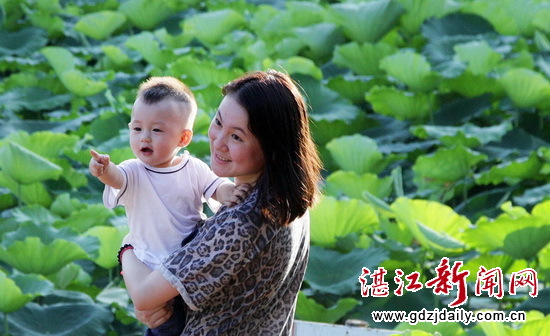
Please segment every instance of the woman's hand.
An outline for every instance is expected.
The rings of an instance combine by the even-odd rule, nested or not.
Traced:
[[[146,325],[148,328],[153,329],[158,327],[163,324],[170,319],[173,313],[173,307],[172,300],[162,307],[156,309],[150,310],[139,310],[134,307],[135,314],[137,319]]]

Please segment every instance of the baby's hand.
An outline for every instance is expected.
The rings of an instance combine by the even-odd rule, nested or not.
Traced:
[[[231,206],[233,206],[242,203],[250,193],[252,188],[253,187],[249,184],[245,183],[235,187],[233,191],[233,193],[225,203],[224,201],[224,205]]]
[[[105,172],[110,163],[110,159],[109,155],[105,154],[100,154],[98,153],[94,150],[90,150],[90,153],[92,157],[89,164],[89,170],[92,175],[96,177],[99,177],[106,173]]]

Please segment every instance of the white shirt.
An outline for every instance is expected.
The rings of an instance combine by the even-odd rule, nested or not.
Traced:
[[[156,168],[145,164],[138,159],[132,159],[122,162],[118,167],[124,177],[123,185],[120,190],[106,186],[103,195],[104,204],[108,209],[122,204],[126,209],[130,231],[128,241],[133,245],[136,256],[152,269],[156,268],[166,257],[181,246],[181,241],[193,231],[198,221],[206,217],[203,211],[203,202],[211,198],[216,189],[224,179],[218,177],[210,169],[207,164],[185,152],[182,156],[181,162],[177,166],[165,168]]]

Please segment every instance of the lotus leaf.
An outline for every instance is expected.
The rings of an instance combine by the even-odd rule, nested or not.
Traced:
[[[52,244],[46,245],[40,242],[40,238],[36,237],[27,237],[25,240],[16,242],[6,249],[0,248],[0,259],[6,262],[20,271],[27,273],[34,273],[48,275],[58,271],[71,261],[87,258],[87,254],[77,244],[62,240],[55,240]]]
[[[311,130],[315,141],[320,146],[325,144],[333,139],[350,134],[355,134],[357,130],[366,125],[367,121],[363,115],[357,115],[356,120],[330,120],[332,116],[331,114],[311,114],[311,117],[314,121],[311,126]],[[351,105],[339,104],[337,103],[331,106],[335,108],[334,115],[338,115],[340,113],[343,115],[354,113],[356,109]],[[323,147],[318,151],[323,152]]]
[[[501,322],[478,322],[479,326],[483,333],[486,335],[505,336],[512,332],[512,328],[508,326]]]
[[[538,175],[541,168],[542,164],[536,153],[532,153],[527,157],[493,166],[487,171],[482,173],[476,174],[475,178],[477,183],[482,185],[489,184],[494,184],[505,183],[513,185],[519,183],[526,178]]]
[[[514,197],[513,199],[515,203],[519,205],[524,206],[531,204],[536,204],[543,201],[549,199],[550,195],[550,183],[545,185],[537,187],[526,189],[522,195]]]
[[[499,142],[504,135],[512,128],[511,124],[506,122],[501,124],[488,127],[478,127],[472,124],[467,123],[459,127],[443,126],[433,126],[429,125],[412,127],[411,131],[412,133],[422,139],[431,138],[439,139],[445,146],[450,147],[460,144],[471,148],[494,141]]]
[[[69,217],[73,211],[79,210],[85,207],[85,205],[77,199],[71,198],[69,193],[64,193],[57,196],[52,204],[50,208],[51,213],[53,213],[60,217],[65,218]]]
[[[527,321],[532,321],[536,320],[543,319],[546,314],[550,313],[547,303],[550,298],[550,288],[544,288],[538,292],[538,296],[534,298],[529,298],[517,306],[517,310],[525,311],[527,315],[526,318]]]
[[[311,220],[311,241],[318,246],[331,247],[335,246],[338,238],[342,238],[353,233],[368,233],[373,232],[378,222],[377,216],[373,208],[368,204],[360,200],[355,199],[345,200],[338,200],[332,197],[328,196],[322,198],[318,206],[310,211]]]
[[[140,34],[134,35],[128,38],[125,43],[125,46],[140,53],[145,60],[155,66],[163,70],[169,62],[173,61],[175,57],[172,51],[164,49],[162,49],[159,42],[153,34],[149,32],[141,32]]]
[[[461,5],[453,0],[429,0],[425,1],[411,0],[397,0],[404,7],[406,11],[402,16],[400,20],[403,27],[410,33],[414,33],[418,31],[426,19],[435,17],[440,18],[451,12],[458,10]]]
[[[532,70],[518,68],[507,71],[499,80],[500,83],[512,101],[519,107],[523,108],[536,107],[546,102],[546,101],[550,95],[550,82],[541,74]]]
[[[326,60],[331,57],[335,46],[343,43],[344,38],[336,25],[331,23],[321,23],[306,27],[298,27],[293,30],[297,39],[307,46],[309,51],[306,55],[310,59],[319,61]]]
[[[284,3],[287,9],[282,14],[291,18],[291,23],[293,27],[304,26],[308,26],[320,23],[324,21],[326,13],[326,9],[321,5],[317,3],[313,2],[292,1]]]
[[[545,222],[536,217],[523,217],[514,219],[504,215],[493,220],[485,217],[480,218],[476,223],[475,227],[464,231],[463,238],[470,248],[474,248],[482,252],[489,252],[495,250],[500,250],[503,248],[506,237],[513,232],[526,228],[543,226]],[[496,226],[499,230],[494,230]]]
[[[70,229],[66,228],[58,230],[44,223],[36,224],[28,221],[19,225],[18,230],[4,235],[0,249],[0,259],[6,262],[18,270],[28,273],[35,273],[48,275],[56,272],[72,261],[80,259],[86,259],[90,257],[94,257],[98,248],[98,243],[95,237],[78,236],[75,232]]]
[[[0,171],[0,186],[5,186],[18,198],[25,204],[34,204],[44,206],[48,206],[52,203],[52,199],[48,191],[42,182],[27,184],[22,185],[13,179],[4,172]]]
[[[76,61],[72,54],[68,49],[60,47],[46,47],[41,49],[42,54],[46,57],[48,61],[58,76],[67,71],[75,69],[76,65]]]
[[[357,134],[350,136],[343,136],[332,140],[326,145],[332,156],[338,165],[344,170],[352,171],[358,174],[371,173],[378,174],[385,166],[385,162],[382,153],[379,151],[378,146],[374,140],[368,137]]]
[[[414,92],[428,92],[432,90],[437,86],[439,81],[438,74],[431,70],[431,66],[424,56],[411,51],[402,51],[392,55],[387,56],[380,61],[380,68],[384,70],[388,75],[398,80],[408,86],[409,89]]]
[[[75,26],[75,30],[82,32],[84,34],[97,40],[102,40],[108,37],[126,22],[126,16],[121,13],[113,11],[99,11],[82,16]]]
[[[78,96],[85,97],[94,95],[104,91],[107,87],[106,83],[102,81],[95,81],[88,78],[85,74],[80,71],[75,69],[71,69],[64,72],[58,75],[61,81],[68,90]]]
[[[483,16],[469,13],[452,13],[442,18],[430,18],[422,25],[422,35],[429,40],[445,39],[451,36],[466,36],[468,35],[473,37],[489,33],[493,33],[494,29],[490,22],[485,18]]]
[[[67,149],[73,149],[79,140],[78,136],[49,132],[47,131],[35,132],[31,134],[21,131],[19,132],[12,133],[3,139],[5,141],[11,141],[22,146],[39,155],[50,160],[55,160],[60,158],[64,154]]]
[[[308,298],[301,290],[298,295],[298,299],[296,309],[296,318],[307,321],[315,321],[329,323],[335,323],[347,313],[360,303],[358,301],[352,298],[343,298],[337,301],[337,302],[334,306],[327,308],[317,302],[312,298]]]
[[[358,291],[359,287],[359,283],[358,278],[361,274],[362,266],[372,270],[377,269],[382,262],[388,258],[388,252],[384,249],[371,247],[367,249],[353,249],[351,252],[344,254],[317,246],[312,246],[310,252],[310,257],[305,277],[305,281],[309,284],[311,288],[317,291],[338,295],[346,295]]]
[[[10,32],[7,30],[0,30],[0,55],[18,55],[20,56],[29,55],[33,52],[43,47],[47,44],[47,38],[44,30],[37,27],[27,27],[18,31]]]
[[[422,200],[412,200],[404,197],[400,197],[390,206],[395,214],[397,221],[406,225],[415,237],[425,249],[431,250],[438,255],[443,256],[463,250],[463,231],[470,226],[470,222],[466,217],[458,215],[452,208],[437,202]]]
[[[228,33],[240,27],[246,22],[244,16],[240,13],[234,10],[228,8],[222,10],[206,12],[194,15],[186,20],[182,22],[182,27],[185,34],[196,38],[202,43],[206,45],[212,45],[222,40],[223,37]]]
[[[173,35],[165,28],[159,29],[154,31],[155,37],[161,42],[169,49],[177,50],[176,49],[185,47],[192,39],[192,37],[184,33]]]
[[[466,97],[474,99],[487,94],[491,94],[500,95],[505,93],[502,88],[498,83],[496,78],[482,75],[475,75],[468,71],[464,71],[457,77],[443,79],[440,85],[440,89],[445,92],[456,92]]]
[[[430,322],[418,322],[413,326],[406,322],[402,322],[398,324],[395,328],[395,330],[400,330],[406,333],[407,330],[417,332],[424,332],[427,334],[419,334],[423,336],[427,335],[448,336],[464,336],[464,331],[461,326],[461,323],[452,321],[449,321],[445,323],[433,324]],[[404,334],[398,334],[401,336]]]
[[[109,288],[106,288],[97,295],[96,300],[99,302],[110,305],[115,304],[122,307],[126,307],[130,301],[130,297],[127,290],[124,288],[120,288],[113,287]]]
[[[435,107],[435,95],[430,93],[412,93],[400,90],[396,88],[392,87],[375,86],[365,95],[365,99],[371,104],[375,112],[384,115],[393,117],[399,120],[408,120],[420,122],[427,120]]]
[[[477,257],[466,261],[461,270],[466,270],[470,271],[470,277],[475,276],[479,271],[481,266],[488,270],[494,268],[500,268],[503,273],[507,273],[515,262],[513,258],[506,254],[482,254]]]
[[[0,95],[0,106],[3,106],[7,110],[15,112],[23,110],[40,111],[58,108],[66,104],[70,101],[70,95],[54,95],[49,91],[45,89],[34,87],[30,88],[24,88],[11,90],[5,93]]]
[[[28,205],[30,206],[20,207],[14,210],[12,214],[14,220],[19,224],[30,222],[38,226],[43,225],[50,225],[54,223],[57,218],[47,209],[41,206],[37,205]]]
[[[99,254],[95,259],[95,263],[104,268],[109,269],[117,266],[118,262],[115,257],[121,245],[121,242],[128,232],[128,226],[120,227],[98,226],[94,226],[85,233],[85,235],[97,237],[100,243]]]
[[[119,68],[131,65],[133,61],[118,47],[113,45],[104,45],[100,48],[105,54],[109,61],[113,64],[118,68]]]
[[[349,43],[336,46],[334,51],[333,62],[339,67],[351,69],[356,75],[378,75],[382,74],[382,70],[380,68],[380,61],[387,56],[395,53],[396,48],[384,42],[379,42],[375,44],[371,43],[366,43],[360,44],[357,42],[349,42]]]
[[[485,155],[476,152],[462,146],[458,146],[453,148],[440,148],[433,154],[425,155],[418,157],[413,167],[415,174],[414,182],[422,188],[427,188],[432,185],[444,185],[448,183],[454,183],[471,174],[474,167],[479,163],[487,159]]]
[[[373,86],[387,84],[390,82],[377,78],[368,78],[361,76],[340,76],[336,77],[332,77],[327,83],[327,87],[357,105],[363,103],[365,99],[364,96],[365,92],[369,91]]]
[[[504,35],[519,35],[532,36],[535,28],[533,24],[533,21],[539,11],[549,10],[545,5],[531,0],[503,0],[496,2],[489,0],[481,0],[467,3],[465,10],[469,12],[477,14],[487,19],[495,28],[495,30]]]
[[[170,8],[167,1],[130,0],[129,0],[121,3],[121,4],[118,10],[125,14],[126,16],[134,25],[143,30],[149,30],[154,28],[161,22],[173,13],[173,9]]]
[[[104,335],[108,334],[109,326],[113,319],[113,315],[109,309],[103,305],[94,303],[92,299],[82,294],[79,296],[63,296],[64,292],[57,291],[58,296],[54,298],[46,296],[42,304],[32,303],[27,304],[24,308],[11,314],[8,320],[11,332],[17,335],[40,336],[45,335],[68,336],[72,335],[91,336]]]
[[[226,83],[242,74],[242,72],[235,69],[230,69],[223,67],[219,67],[215,62],[209,61],[202,61],[194,57],[184,56],[180,57],[173,63],[172,70],[174,76],[186,76],[191,84],[200,86],[213,85],[220,83]],[[220,93],[218,85],[216,88],[217,93]],[[212,108],[217,108],[217,106],[212,106]]]
[[[373,1],[353,3],[352,2],[338,3],[331,6],[332,19],[343,28],[344,33],[352,40],[359,42],[376,42],[392,29],[396,24],[399,17],[404,11],[403,7],[396,1],[384,0],[377,0]]]
[[[542,317],[536,318],[527,319],[525,323],[521,327],[516,334],[518,336],[541,335],[543,335],[550,327],[550,317]]]
[[[367,173],[360,175],[352,171],[342,171],[340,170],[333,173],[326,178],[326,184],[324,189],[327,194],[337,197],[340,192],[351,198],[362,199],[365,191],[367,191],[379,198],[384,198],[390,195],[393,181],[391,177],[379,178],[376,174]]]
[[[458,44],[454,46],[456,53],[461,61],[467,64],[467,69],[474,75],[485,75],[493,70],[496,66],[503,58],[503,56],[492,49],[486,41],[473,41],[462,44]]]
[[[550,243],[550,225],[544,226],[523,228],[510,233],[504,238],[502,250],[506,253],[515,258],[520,259],[532,260],[539,252],[543,248]]]
[[[62,168],[48,160],[21,146],[13,142],[8,142],[7,145],[0,147],[0,167],[4,173],[8,175],[19,184],[31,184],[51,179],[58,179],[62,172]]]
[[[42,277],[37,275],[25,275],[17,273],[10,276],[0,270],[0,311],[4,313],[10,313],[18,310],[37,296],[48,294],[53,288],[53,284]]]
[[[24,294],[14,281],[7,276],[3,271],[0,271],[0,311],[4,313],[10,313],[18,310],[34,298],[33,294]]]
[[[82,209],[76,210],[72,212],[70,216],[55,224],[56,227],[69,227],[79,233],[82,233],[94,226],[101,225],[105,223],[106,219],[112,215],[112,211],[106,208],[101,204],[92,204]]]

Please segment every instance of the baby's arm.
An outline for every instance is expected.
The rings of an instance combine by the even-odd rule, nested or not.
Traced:
[[[233,206],[242,202],[248,195],[250,191],[251,187],[249,184],[244,184],[237,186],[232,182],[226,181],[220,184],[217,188],[213,197],[214,199],[223,204],[229,206]]]
[[[119,170],[114,163],[111,162],[109,155],[105,154],[99,154],[94,150],[90,150],[91,155],[92,157],[89,164],[89,170],[92,175],[96,177],[102,182],[107,185],[113,188],[118,189],[122,188],[124,182],[122,173]]]

